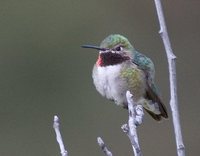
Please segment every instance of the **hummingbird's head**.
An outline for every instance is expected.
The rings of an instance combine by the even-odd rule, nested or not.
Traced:
[[[130,43],[127,38],[119,34],[112,34],[108,36],[101,42],[100,47],[101,48],[111,49],[112,50],[122,52],[132,53],[132,52],[134,49],[132,45]]]
[[[107,37],[101,42],[100,47],[96,46],[86,45],[81,46],[84,48],[90,48],[94,49],[99,50],[99,56],[97,60],[96,64],[100,66],[114,65],[122,63],[125,61],[130,60],[132,59],[133,55],[134,48],[133,47],[128,40],[128,39],[121,35],[117,34],[112,34]]]

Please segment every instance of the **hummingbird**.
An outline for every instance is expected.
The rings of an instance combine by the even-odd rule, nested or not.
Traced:
[[[84,48],[89,48],[94,49],[100,51],[96,62],[94,65],[92,73],[93,82],[95,86],[97,91],[104,97],[115,102],[115,104],[123,107],[124,108],[128,109],[128,105],[126,97],[126,92],[129,90],[133,96],[133,100],[138,104],[142,105],[145,110],[156,120],[159,121],[163,118],[168,118],[168,116],[166,108],[162,102],[154,80],[155,78],[155,70],[154,65],[151,59],[136,50],[131,44],[127,38],[119,34],[111,34],[104,39],[99,46],[87,45],[81,46]]]

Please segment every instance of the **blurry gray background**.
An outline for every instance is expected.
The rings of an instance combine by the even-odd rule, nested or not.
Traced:
[[[0,156],[9,156],[13,155],[20,156],[51,156],[60,155],[52,125],[53,116],[57,114],[61,119],[61,128],[65,144],[71,156],[88,155],[102,156],[103,154],[96,143],[96,137],[101,135],[115,156],[132,155],[132,151],[129,140],[119,127],[127,121],[127,111],[102,98],[96,91],[92,83],[91,71],[98,54],[93,50],[80,49],[80,45],[87,43],[98,45],[108,34],[117,33],[124,34],[137,49],[153,59],[156,67],[156,81],[162,93],[163,100],[167,107],[170,115],[170,119],[159,124],[146,114],[142,125],[138,129],[140,143],[144,156],[176,156],[176,149],[169,103],[169,89],[168,72],[166,56],[161,39],[158,33],[159,26],[153,0],[142,1],[138,0],[66,0],[0,0],[0,126]],[[180,111],[184,142],[186,146],[186,154],[191,156],[198,155],[200,151],[199,145],[200,141],[200,118],[199,114],[200,106],[199,100],[200,92],[200,68],[199,64],[200,40],[200,0],[163,0],[163,5],[172,46],[177,57],[178,90]]]

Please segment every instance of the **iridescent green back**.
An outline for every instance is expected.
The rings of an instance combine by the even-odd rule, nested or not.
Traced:
[[[152,60],[141,53],[137,51],[134,51],[134,53],[133,62],[137,64],[141,69],[147,72],[148,72],[148,76],[150,76],[153,80],[155,76],[155,68],[153,63]]]
[[[133,62],[139,66],[139,68],[140,68],[146,72],[149,85],[153,91],[157,94],[159,95],[157,96],[161,95],[159,93],[159,91],[156,86],[154,82],[155,74],[155,68],[153,63],[152,60],[141,53],[137,51],[134,51],[134,53]]]

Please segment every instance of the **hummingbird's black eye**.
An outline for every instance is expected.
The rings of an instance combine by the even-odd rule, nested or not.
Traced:
[[[114,49],[117,51],[122,51],[123,47],[122,49],[122,46],[119,46]]]

